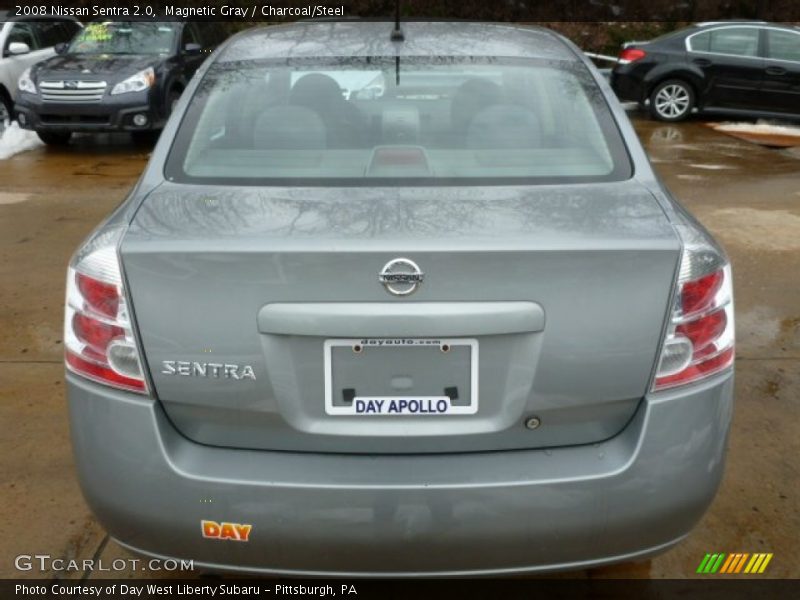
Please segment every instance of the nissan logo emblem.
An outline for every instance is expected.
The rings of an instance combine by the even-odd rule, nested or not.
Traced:
[[[378,279],[389,293],[398,296],[404,296],[409,295],[415,292],[424,279],[424,274],[416,263],[409,259],[405,258],[396,258],[387,263],[382,269],[378,275]]]

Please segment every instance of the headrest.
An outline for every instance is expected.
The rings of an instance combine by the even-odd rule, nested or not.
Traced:
[[[331,77],[327,75],[319,73],[311,73],[302,76],[295,82],[290,92],[290,103],[297,105],[311,107],[324,103],[335,102],[343,100],[342,90],[336,81]]]
[[[491,105],[502,102],[502,92],[499,86],[490,80],[474,78],[464,82],[454,94],[451,103],[451,123],[454,131],[464,132],[475,115],[481,110]]]

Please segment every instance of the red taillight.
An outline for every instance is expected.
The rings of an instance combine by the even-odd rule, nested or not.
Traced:
[[[654,391],[694,382],[722,371],[732,365],[734,358],[734,333],[732,287],[730,267],[726,266],[713,272],[694,279],[679,282],[680,289],[666,339],[661,352],[658,370],[653,387]]]
[[[727,318],[725,309],[721,309],[705,316],[676,326],[676,333],[684,335],[692,342],[696,356],[700,351],[707,350],[714,341],[724,332],[727,325]]]
[[[120,296],[116,285],[109,284],[89,277],[80,273],[76,273],[76,278],[79,291],[90,308],[100,314],[113,318],[117,316]]]
[[[97,382],[120,389],[146,393],[147,389],[129,317],[122,285],[122,280],[115,249],[123,230],[113,229],[97,235],[82,248],[68,269],[64,343],[66,367],[72,372]]]
[[[77,339],[89,346],[98,353],[104,353],[113,339],[124,338],[125,332],[123,328],[114,325],[110,325],[102,321],[82,313],[75,312],[73,316],[72,323],[73,330]]]
[[[681,294],[681,304],[684,315],[688,315],[703,310],[707,308],[718,292],[723,282],[723,271],[719,270],[693,281],[689,281],[683,284]]]
[[[617,60],[621,63],[626,64],[639,60],[645,57],[647,54],[645,51],[637,48],[624,48],[620,53]]]

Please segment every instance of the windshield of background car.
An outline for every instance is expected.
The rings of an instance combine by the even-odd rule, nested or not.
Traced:
[[[575,62],[475,57],[396,58],[392,57],[345,57],[330,59],[219,63],[211,67],[200,84],[181,123],[164,172],[170,180],[191,183],[250,185],[412,185],[608,181],[629,178],[632,166],[602,92],[584,65]]]
[[[176,24],[162,23],[120,22],[90,23],[72,39],[68,49],[68,53],[89,54],[167,54],[172,52],[177,28]]]

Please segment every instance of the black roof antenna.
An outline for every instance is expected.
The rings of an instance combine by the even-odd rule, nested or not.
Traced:
[[[400,26],[400,0],[395,0],[395,26],[391,34],[391,41],[396,42],[400,42],[404,41],[405,37],[403,32]]]
[[[400,0],[395,0],[395,26],[391,33],[391,37],[390,38],[392,42],[402,42],[406,39],[400,25]],[[399,54],[395,56],[395,71],[396,69],[395,85],[399,87],[400,81],[400,58]]]

